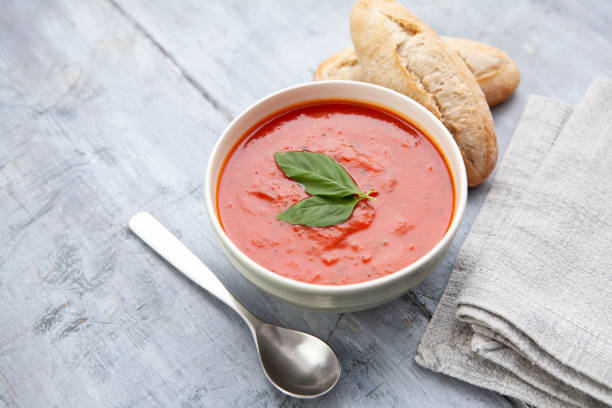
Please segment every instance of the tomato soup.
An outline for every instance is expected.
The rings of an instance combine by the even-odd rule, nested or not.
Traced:
[[[277,113],[265,119],[246,133],[237,144],[227,158],[218,181],[217,192],[218,217],[224,230],[234,244],[255,262],[280,275],[303,282],[331,285],[349,284],[375,279],[397,271],[413,263],[434,247],[443,237],[451,222],[454,206],[454,187],[447,163],[435,144],[414,125],[402,118],[379,107],[341,100],[327,100],[307,103]],[[308,196],[301,185],[286,177],[275,161],[274,153],[303,150],[327,154],[337,161],[352,177],[361,191],[377,190],[377,201],[361,200],[349,219],[341,224],[325,227],[309,227],[292,224],[276,219],[277,214]]]

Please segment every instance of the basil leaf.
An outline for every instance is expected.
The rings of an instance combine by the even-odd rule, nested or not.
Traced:
[[[360,193],[359,189],[348,173],[331,157],[321,153],[314,153],[306,151],[294,152],[279,152],[274,154],[277,163],[286,176],[303,185],[306,192],[314,196],[341,197]]]
[[[298,224],[313,227],[322,227],[334,225],[344,222],[350,217],[356,204],[364,198],[352,196],[341,198],[312,196],[298,202],[276,216],[277,219],[286,221],[293,224]]]
[[[277,215],[277,219],[296,224],[312,227],[324,227],[339,224],[347,220],[351,215],[356,204],[363,199],[376,200],[372,195],[377,191],[371,190],[366,193],[362,193],[348,173],[331,157],[321,153],[314,153],[306,151],[294,152],[278,152],[274,155],[277,163],[286,176],[303,185],[306,192],[313,196],[296,203],[286,210]]]

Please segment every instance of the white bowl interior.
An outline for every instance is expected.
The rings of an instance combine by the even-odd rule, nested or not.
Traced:
[[[389,89],[366,83],[347,81],[322,81],[298,85],[275,93],[255,103],[248,108],[233,121],[219,139],[213,151],[207,170],[205,192],[207,209],[214,229],[229,255],[233,255],[249,268],[253,270],[265,281],[271,281],[289,291],[298,291],[332,295],[352,290],[359,290],[391,280],[398,274],[409,273],[449,243],[445,242],[453,238],[463,216],[467,195],[467,182],[463,160],[455,141],[443,124],[428,111],[410,98]],[[216,210],[216,189],[217,181],[225,159],[234,146],[253,125],[265,118],[292,105],[300,105],[306,102],[326,99],[340,99],[378,105],[404,118],[416,126],[435,142],[446,158],[452,174],[455,190],[455,206],[451,226],[441,241],[431,250],[416,262],[397,272],[374,280],[352,284],[335,286],[306,283],[289,279],[268,270],[251,260],[231,242],[221,227]]]

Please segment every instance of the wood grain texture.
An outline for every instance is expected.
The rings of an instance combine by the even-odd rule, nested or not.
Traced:
[[[471,190],[466,220],[449,257],[431,277],[399,300],[369,311],[342,315],[318,313],[289,306],[259,291],[232,268],[221,252],[206,219],[201,188],[207,157],[216,139],[231,118],[255,100],[280,88],[309,80],[320,60],[349,43],[348,15],[352,2],[258,2],[185,0],[168,2],[126,0],[81,2],[40,0],[27,2],[3,2],[0,21],[0,297],[0,406],[20,407],[289,406],[512,406],[504,397],[422,369],[413,362],[416,347],[447,280],[452,264],[488,189],[488,184]],[[508,142],[528,94],[537,93],[575,103],[596,75],[612,75],[610,48],[611,6],[601,1],[582,6],[576,2],[464,2],[446,1],[434,8],[424,1],[407,5],[441,34],[459,35],[491,43],[517,60],[523,76],[516,96],[493,111],[502,152]],[[149,210],[194,250],[244,303],[264,319],[328,338],[341,357],[344,374],[335,391],[320,400],[304,402],[283,397],[268,384],[258,367],[255,351],[245,327],[235,314],[174,271],[126,230],[127,219],[138,210]]]

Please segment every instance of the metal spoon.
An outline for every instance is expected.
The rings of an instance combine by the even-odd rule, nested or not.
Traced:
[[[247,324],[254,338],[259,354],[261,364],[267,377],[276,388],[287,395],[299,398],[313,398],[323,395],[332,389],[339,379],[341,370],[339,359],[329,345],[318,338],[302,332],[272,325],[260,320],[235,299],[216,276],[185,246],[150,214],[145,212],[139,212],[128,221],[131,230],[161,256],[190,279],[225,303],[237,312]]]

